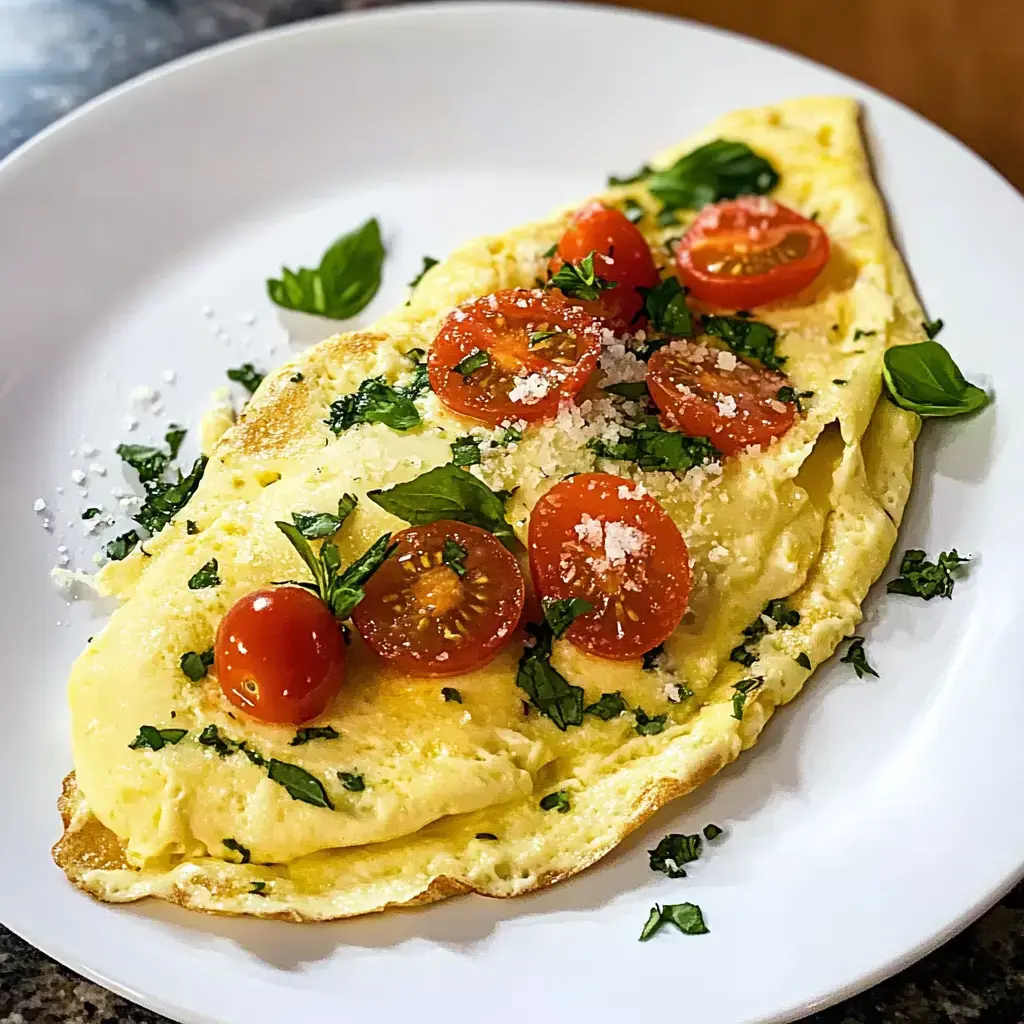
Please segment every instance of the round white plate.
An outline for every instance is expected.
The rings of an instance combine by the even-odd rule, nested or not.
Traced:
[[[877,982],[963,927],[1013,883],[1024,864],[1024,818],[1005,797],[1024,789],[1024,688],[1017,677],[1021,614],[1020,450],[1024,447],[1024,404],[1011,397],[1024,369],[1011,306],[1023,275],[1024,202],[999,176],[957,142],[898,105],[837,74],[764,46],[686,23],[604,9],[526,4],[479,4],[348,15],[236,42],[145,77],[62,121],[0,166],[0,309],[2,313],[0,552],[5,568],[0,735],[0,919],[39,947],[88,976],[180,1020],[252,1024],[292,1019],[489,1021],[626,1019],[657,1003],[715,1023],[788,1020]],[[282,265],[314,262],[328,242],[372,213],[381,216],[390,245],[384,287],[360,324],[401,300],[425,253],[441,256],[466,238],[508,227],[600,188],[608,171],[625,171],[729,109],[823,91],[862,98],[878,176],[894,215],[898,237],[931,314],[946,319],[944,339],[971,378],[1003,389],[997,404],[969,421],[927,424],[919,450],[919,474],[899,545],[980,554],[952,602],[887,597],[879,585],[867,603],[868,652],[881,678],[858,680],[847,665],[826,665],[799,699],[774,717],[757,748],[692,797],[671,806],[596,868],[551,890],[509,903],[469,898],[321,927],[211,918],[154,903],[118,908],[97,904],[70,887],[48,856],[60,829],[54,802],[70,762],[63,682],[69,665],[97,624],[97,610],[64,603],[46,576],[65,544],[74,566],[89,569],[99,540],[83,537],[82,508],[110,505],[122,480],[112,445],[124,439],[157,441],[171,418],[193,425],[228,367],[249,359],[264,367],[331,328],[296,316],[283,325],[262,286]],[[644,851],[669,829],[692,831],[712,820],[727,830],[683,881],[651,874]],[[711,934],[636,940],[651,904],[692,900],[703,907]],[[160,390],[159,412],[131,399],[138,384]],[[70,473],[93,462],[108,469],[79,489]],[[43,496],[55,523],[46,533],[32,503]]]

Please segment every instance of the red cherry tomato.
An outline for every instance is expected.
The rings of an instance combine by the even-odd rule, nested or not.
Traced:
[[[215,669],[221,689],[232,704],[261,721],[277,723],[302,723],[318,716],[341,687],[345,677],[345,643],[340,626],[325,604],[313,594],[294,585],[255,591],[240,598],[228,611],[219,627],[215,643]]]
[[[445,320],[428,356],[430,386],[448,408],[494,426],[510,419],[534,421],[555,416],[561,403],[577,395],[596,366],[600,352],[602,323],[557,293],[523,289],[502,291],[462,305]]]
[[[830,245],[826,232],[815,222],[767,198],[748,196],[708,206],[696,218],[676,249],[676,257],[681,279],[697,299],[718,307],[744,309],[767,304],[794,295],[812,283],[829,261]]]
[[[659,283],[660,277],[649,247],[642,234],[621,211],[595,202],[579,210],[559,242],[556,253],[548,263],[552,275],[565,263],[577,264],[592,252],[596,253],[593,265],[597,277],[616,283],[617,287],[602,292],[598,300],[581,302],[584,309],[609,320],[619,327],[629,325],[643,307],[644,301],[637,288],[651,288]]]
[[[611,474],[580,474],[556,485],[543,496],[532,511],[529,529],[529,553],[534,584],[544,599],[582,598],[594,605],[593,611],[578,616],[565,635],[574,645],[594,655],[617,660],[635,659],[664,641],[674,631],[685,612],[692,583],[687,546],[675,524],[659,503],[634,482]]]
[[[453,521],[440,520],[424,526],[411,527],[395,535],[398,548],[365,585],[366,596],[354,610],[353,621],[366,643],[379,655],[405,673],[418,676],[449,676],[467,672],[488,662],[506,642],[521,618],[526,585],[515,558],[493,535],[477,527]]]
[[[723,454],[732,455],[751,445],[767,446],[791,428],[796,418],[796,403],[779,401],[778,393],[788,382],[783,375],[747,364],[729,352],[710,347],[701,342],[677,340],[653,353],[648,363],[648,390],[666,422],[689,435],[707,437]]]

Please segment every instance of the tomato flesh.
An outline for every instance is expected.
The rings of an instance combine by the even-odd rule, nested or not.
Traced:
[[[607,473],[581,474],[557,484],[540,499],[530,516],[529,551],[533,582],[544,599],[582,598],[593,604],[593,611],[578,616],[565,635],[574,645],[596,656],[617,660],[635,659],[664,641],[674,631],[685,612],[691,587],[691,574],[687,546],[678,528],[659,503],[633,481]]]
[[[448,408],[493,426],[509,420],[535,421],[555,416],[561,403],[577,395],[596,366],[601,349],[602,322],[566,300],[560,293],[521,289],[501,291],[462,305],[446,319],[428,355],[428,370],[431,387]],[[479,353],[486,353],[487,361],[467,374],[455,368]]]
[[[222,619],[215,642],[215,670],[223,693],[234,706],[263,721],[277,723],[302,723],[318,716],[337,692],[345,679],[345,641],[339,624],[324,603],[309,591],[291,585],[256,591],[239,598]]]
[[[693,342],[679,339],[654,353],[648,363],[648,390],[667,423],[692,436],[708,437],[715,446],[726,455],[733,455],[751,445],[766,446],[789,430],[796,418],[796,403],[779,401],[778,393],[788,382],[783,375],[747,364],[728,351],[711,347],[702,342]]]
[[[795,295],[812,283],[829,262],[830,246],[827,234],[817,223],[765,197],[748,196],[706,207],[696,218],[676,249],[676,257],[680,278],[695,298],[718,307],[744,309],[767,304]]]
[[[477,527],[453,521],[440,520],[424,526],[411,527],[394,535],[396,551],[365,584],[366,596],[354,610],[353,621],[366,643],[380,656],[408,675],[437,677],[465,673],[488,662],[506,642],[521,618],[526,585],[515,558],[489,533]],[[445,561],[446,540],[458,545],[466,554],[453,560]]]
[[[596,301],[577,300],[586,310],[607,319],[620,328],[630,324],[643,307],[644,300],[637,288],[653,288],[659,283],[660,277],[649,247],[641,232],[621,211],[595,202],[578,211],[560,240],[555,254],[549,262],[549,269],[553,275],[566,263],[577,264],[594,251],[594,269],[597,277],[615,283],[617,287],[602,292]]]

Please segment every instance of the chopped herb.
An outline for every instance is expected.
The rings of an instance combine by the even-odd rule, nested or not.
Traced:
[[[776,354],[775,347],[778,336],[777,331],[768,324],[737,315],[732,317],[708,315],[702,318],[703,329],[706,334],[722,339],[736,355],[757,359],[768,369],[779,370],[787,359]]]
[[[289,378],[290,382],[297,383],[304,381],[304,376],[301,371],[298,371]]]
[[[556,810],[560,813],[566,813],[570,810],[571,806],[568,794],[565,790],[560,790],[549,794],[540,800],[539,805],[542,810]]]
[[[433,267],[437,265],[440,261],[430,256],[425,256],[421,259],[423,260],[422,268],[419,272],[408,284],[409,289],[415,289],[420,283],[427,272]]]
[[[558,638],[562,636],[578,616],[593,611],[594,607],[592,603],[582,598],[546,599],[541,600],[545,618],[552,631],[554,638]]]
[[[118,456],[131,468],[135,470],[141,483],[145,484],[159,479],[176,456],[186,432],[179,427],[172,425],[165,437],[169,451],[150,446],[137,444],[120,444],[116,449]]]
[[[953,572],[961,565],[967,563],[970,559],[959,556],[956,549],[940,553],[935,564],[927,560],[925,551],[910,548],[904,553],[900,566],[900,576],[887,584],[887,592],[920,597],[928,601],[937,596],[947,598],[951,598],[956,578]]]
[[[681,865],[697,860],[701,855],[702,841],[700,835],[669,834],[662,839],[654,850],[648,850],[651,870],[664,873],[671,878],[686,877],[686,872]]]
[[[495,841],[499,838],[494,833],[481,832],[476,834],[475,839],[482,840]]]
[[[250,862],[251,858],[250,850],[232,838],[225,838],[221,841],[227,849],[241,855],[241,859],[239,863],[246,864]]]
[[[723,829],[712,823],[704,826],[703,833],[705,839],[712,841],[723,834]]]
[[[836,378],[832,380],[832,383],[837,386],[844,386],[849,382],[845,379]]]
[[[175,745],[187,734],[187,730],[175,728],[160,729],[149,725],[144,725],[139,728],[139,733],[129,745],[129,749],[140,749],[147,748],[157,752],[167,744]]]
[[[215,587],[220,585],[222,581],[218,574],[218,559],[212,558],[193,574],[188,581],[188,589],[197,590]]]
[[[468,556],[468,550],[450,538],[446,538],[442,551],[442,563],[453,571],[460,577],[464,577],[467,571],[465,561]]]
[[[640,941],[648,941],[665,923],[670,923],[684,933],[691,935],[705,934],[709,931],[705,924],[700,907],[690,902],[676,905],[654,906],[640,936]]]
[[[206,676],[209,667],[213,665],[214,659],[214,649],[210,648],[202,652],[189,651],[182,655],[179,662],[181,670],[191,681],[197,682]]]
[[[763,680],[754,678],[748,678],[735,683],[733,689],[736,691],[732,697],[733,717],[737,720],[742,720],[747,696],[758,689],[763,685]]]
[[[795,658],[796,663],[805,669],[810,670],[812,666],[809,656],[804,652],[800,652]]]
[[[667,720],[667,714],[648,716],[643,709],[639,707],[635,709],[635,729],[638,734],[643,736],[660,734],[666,726]]]
[[[241,745],[234,741],[221,737],[217,725],[209,724],[203,730],[199,737],[199,744],[210,747],[222,758],[237,752]]]
[[[318,268],[282,269],[281,279],[267,279],[268,295],[278,306],[340,320],[354,316],[370,302],[379,289],[385,252],[378,222],[375,216],[353,231],[339,238],[323,255]]]
[[[845,655],[841,658],[839,662],[851,664],[857,673],[858,678],[863,678],[867,673],[878,678],[878,673],[869,665],[864,648],[864,638],[860,636],[849,637],[850,644]]]
[[[303,745],[313,740],[322,739],[330,740],[340,738],[340,734],[335,730],[333,726],[328,725],[323,727],[304,727],[297,730],[295,735],[291,740],[289,746],[296,746]]]
[[[102,514],[102,510],[95,507],[89,507],[81,515],[81,520],[90,520]]]
[[[501,434],[496,437],[493,443],[500,447],[506,447],[512,444],[517,443],[523,439],[523,434],[521,430],[513,426],[509,426],[503,430]]]
[[[264,880],[256,880],[251,883],[251,887],[248,893],[264,897],[268,894],[265,891],[267,884]]]
[[[452,456],[452,463],[458,467],[464,467],[481,463],[480,440],[470,435],[463,435],[455,439],[450,445]]]
[[[784,598],[770,600],[766,605],[763,614],[774,621],[779,628],[792,628],[799,625],[801,618],[799,612],[789,607]]]
[[[451,687],[443,687],[441,692],[445,702],[453,702],[461,705],[463,703],[462,696],[459,690]]]
[[[626,197],[623,201],[623,212],[627,218],[631,223],[636,224],[645,216],[646,211],[642,204],[630,197]]]
[[[551,277],[546,287],[559,289],[568,297],[589,301],[593,301],[599,298],[601,291],[616,288],[616,283],[608,281],[597,276],[593,266],[595,253],[593,251],[575,265],[567,262]]]
[[[454,371],[465,377],[470,375],[477,370],[490,364],[490,357],[488,353],[481,349],[477,350],[463,358],[453,367]]]
[[[563,732],[570,725],[580,725],[583,719],[584,693],[583,688],[569,683],[550,663],[553,632],[547,622],[540,624],[528,623],[526,629],[535,642],[532,647],[525,646],[519,662],[516,680],[517,686],[526,692],[532,705],[549,718]]]
[[[421,419],[411,397],[387,384],[381,376],[363,380],[356,392],[344,395],[330,404],[329,419],[324,421],[335,434],[339,435],[353,426],[364,423],[382,423],[397,431],[405,431],[420,425]]]
[[[635,462],[641,469],[683,472],[717,458],[720,454],[706,437],[693,437],[674,431],[665,431],[659,425],[656,417],[647,417],[643,425],[635,427],[630,434],[623,435],[617,442],[609,443],[597,438],[588,442],[587,447],[599,457],[617,461]]]
[[[331,513],[303,512],[292,513],[292,518],[296,528],[301,535],[308,540],[320,539],[331,536],[340,530],[345,521],[355,508],[358,501],[357,496],[346,494],[339,500],[337,516]]]
[[[621,382],[605,386],[601,389],[606,392],[629,400],[637,401],[646,397],[648,393],[648,389],[646,381],[639,381],[635,382]]]
[[[664,644],[660,644],[644,653],[642,657],[642,669],[646,671],[654,670],[658,667],[659,661],[664,651]]]
[[[105,551],[108,558],[113,561],[123,560],[135,547],[139,542],[139,536],[135,530],[130,530],[111,541],[106,544]]]
[[[241,384],[251,395],[256,391],[265,378],[265,374],[256,370],[253,364],[248,362],[237,368],[227,370],[227,377],[232,381]]]
[[[991,401],[985,391],[965,379],[959,368],[946,349],[935,340],[915,344],[898,346],[886,350],[883,359],[883,378],[891,398],[897,405],[915,412],[922,417],[944,417],[969,413],[985,407]]]
[[[604,721],[608,721],[621,715],[624,711],[628,710],[628,705],[619,690],[611,693],[603,693],[598,701],[585,707],[584,713],[592,715]]]
[[[199,529],[196,523],[192,520],[186,520],[186,533],[189,535],[196,535],[199,533]]]
[[[796,392],[793,387],[787,385],[780,388],[777,393],[776,399],[781,402],[794,404],[799,413],[803,413],[802,399],[810,398],[814,395],[813,391]]]
[[[425,525],[440,519],[456,520],[488,530],[510,550],[515,550],[516,538],[504,515],[504,503],[501,496],[471,474],[450,463],[431,470],[410,481],[389,488],[369,492],[368,497],[385,510],[413,525]]]
[[[555,329],[548,329],[528,333],[528,345],[532,348],[565,332]]]
[[[858,328],[854,330],[853,340],[856,341],[866,337],[873,337],[877,335],[877,330],[863,330]]]
[[[776,186],[780,177],[772,164],[752,150],[745,143],[719,139],[701,146],[680,158],[671,166],[650,176],[646,184],[650,191],[668,210],[683,209],[698,209],[722,199],[730,199],[747,194],[766,194]]]
[[[360,792],[365,790],[365,783],[362,775],[357,773],[338,771],[337,776],[339,780],[347,791],[356,792]]]
[[[687,291],[675,276],[665,277],[656,287],[640,290],[644,297],[644,307],[651,327],[654,331],[674,337],[692,337],[694,332],[693,316],[686,302]]]
[[[183,477],[179,470],[177,480],[169,483],[161,480],[155,480],[145,484],[147,500],[134,518],[151,533],[156,534],[185,506],[196,490],[203,475],[208,461],[206,456],[200,456],[195,461],[188,475]]]
[[[334,808],[321,782],[314,776],[301,767],[274,758],[260,764],[267,768],[268,776],[272,781],[284,787],[293,800],[304,802],[314,806],[329,809]],[[254,752],[243,749],[248,756]]]
[[[556,240],[542,255],[543,258],[548,259],[552,258],[555,254],[558,248],[558,243]]]
[[[758,657],[744,645],[740,645],[731,649],[730,656],[730,660],[743,666],[748,667],[754,664]]]
[[[634,172],[623,176],[609,175],[607,182],[609,186],[621,186],[635,183],[640,181],[654,173],[653,169],[648,164],[644,164]]]
[[[816,210],[810,214],[810,219],[813,221],[818,221],[820,216],[820,211]]]
[[[940,332],[944,328],[944,323],[942,319],[937,319],[933,321],[924,321],[921,325],[924,332],[929,340],[933,340]]]

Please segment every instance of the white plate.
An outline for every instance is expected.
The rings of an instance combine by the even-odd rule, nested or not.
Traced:
[[[294,1019],[512,1021],[531,1019],[618,1021],[665,1000],[688,1017],[725,1022],[788,1019],[857,991],[911,961],[973,919],[1019,876],[1024,858],[1024,819],[1005,798],[1024,789],[1024,689],[1017,678],[1021,609],[1020,449],[1024,446],[1024,404],[1012,398],[1024,369],[1010,307],[1023,275],[1024,202],[1005,182],[961,145],[898,105],[835,73],[761,45],[681,22],[615,11],[564,6],[481,4],[343,16],[237,42],[150,75],[70,117],[0,167],[0,309],[3,313],[0,434],[6,461],[0,493],[0,552],[8,579],[0,628],[5,654],[0,725],[1,920],[79,972],[175,1018],[248,1024]],[[913,272],[931,313],[946,318],[945,340],[971,378],[1004,388],[999,403],[969,422],[929,423],[920,446],[918,480],[899,545],[981,553],[952,602],[871,596],[864,629],[881,679],[858,681],[844,664],[819,670],[807,692],[773,719],[758,747],[692,798],[673,805],[600,865],[565,885],[510,903],[473,898],[322,927],[208,918],[154,903],[112,909],[78,894],[49,859],[59,829],[54,799],[70,762],[63,687],[68,666],[97,624],[86,605],[67,608],[46,577],[62,542],[85,569],[98,542],[83,543],[79,511],[122,483],[111,444],[123,439],[132,388],[145,383],[164,392],[165,415],[145,414],[133,438],[155,440],[170,417],[193,424],[226,367],[250,358],[264,366],[287,355],[287,337],[261,286],[284,263],[310,262],[335,235],[376,212],[390,239],[385,286],[360,323],[400,300],[424,253],[441,255],[465,238],[513,225],[601,187],[606,172],[627,170],[728,109],[818,92],[852,93],[864,100],[877,171]],[[683,882],[653,876],[644,851],[670,828],[693,830],[711,820],[728,831]],[[712,933],[635,941],[654,901],[700,903]],[[68,474],[94,460],[110,468],[81,495]],[[59,510],[54,534],[45,533],[31,507],[37,495]],[[97,459],[67,454],[87,441],[103,449]],[[326,326],[305,322],[306,341]]]

